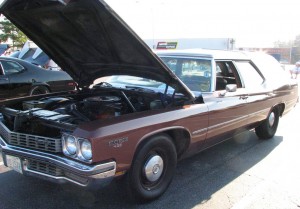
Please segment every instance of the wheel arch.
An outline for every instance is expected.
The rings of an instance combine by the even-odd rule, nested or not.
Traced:
[[[136,150],[134,155],[133,158],[134,160],[135,158],[137,153],[144,144],[153,137],[157,135],[164,134],[168,135],[170,137],[176,148],[177,153],[177,157],[178,159],[182,156],[189,146],[190,144],[191,139],[191,135],[189,131],[183,127],[168,127],[170,128],[166,128],[154,131],[147,134],[140,139],[138,144],[135,150]]]
[[[38,86],[42,86],[46,87],[51,91],[50,85],[48,83],[42,82],[34,82],[33,84],[32,82],[31,88]]]
[[[44,87],[48,89],[50,93],[51,92],[52,92],[50,85],[46,83],[42,82],[36,82],[32,83],[32,84],[30,88],[29,95],[30,95],[33,89],[37,87]]]
[[[266,119],[261,122],[255,129],[255,132],[259,139],[267,140],[273,138],[276,133],[279,122],[280,115],[281,117],[282,115],[285,107],[284,103],[278,103],[270,108],[269,112]]]
[[[285,104],[286,103],[283,102],[279,103],[273,106],[270,110],[270,112],[275,108],[277,108],[279,112],[279,116],[281,117],[282,116],[285,109]]]
[[[280,118],[282,116],[285,109],[285,105],[286,107],[285,103],[282,102],[282,103],[277,104],[276,107],[278,107],[279,111]]]

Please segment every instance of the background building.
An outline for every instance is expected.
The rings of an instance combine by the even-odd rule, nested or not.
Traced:
[[[281,47],[279,48],[239,48],[239,50],[248,51],[261,51],[271,55],[282,64],[293,64],[298,61],[300,60],[300,47]]]
[[[178,39],[146,39],[144,40],[147,45],[152,49],[190,49],[195,48],[212,49],[227,50],[231,50],[235,49],[235,40],[232,38],[180,38]]]

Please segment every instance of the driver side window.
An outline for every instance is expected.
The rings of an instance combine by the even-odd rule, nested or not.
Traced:
[[[172,57],[160,57],[163,61],[172,71],[174,73],[178,76],[181,80],[191,91],[202,92],[209,92],[211,89],[212,62],[211,59],[199,58]]]

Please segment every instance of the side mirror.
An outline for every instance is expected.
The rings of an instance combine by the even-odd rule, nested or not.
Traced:
[[[237,85],[235,84],[230,84],[226,85],[226,91],[229,92],[236,92],[237,90]]]

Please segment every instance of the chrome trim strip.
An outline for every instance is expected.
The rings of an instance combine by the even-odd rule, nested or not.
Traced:
[[[265,108],[265,109],[258,111],[254,113],[249,114],[249,117],[253,117],[251,116],[259,114],[266,112],[268,114],[271,108]]]
[[[244,119],[248,118],[248,114],[247,116],[243,116],[229,121],[224,122],[211,126],[208,127],[208,131],[211,131],[209,130],[217,128],[221,126],[225,126],[229,124],[236,123],[238,121],[244,120]]]
[[[147,138],[156,134],[159,133],[171,130],[178,129],[184,130],[188,132],[190,135],[190,131],[184,127],[182,126],[169,126],[171,127],[161,128],[163,129],[158,129],[152,132],[150,132],[145,135],[139,140],[140,142],[146,138]]]
[[[229,124],[236,123],[239,121],[241,121],[245,119],[249,118],[255,115],[266,112],[266,115],[269,111],[269,108],[266,108],[266,109],[255,112],[248,115],[244,116],[234,119],[233,119],[229,121],[224,122],[211,126],[208,127],[208,131],[212,129],[213,129],[217,128],[221,126],[225,126]]]
[[[207,132],[208,128],[202,128],[204,129],[197,130],[193,132],[192,131],[192,135],[202,134],[203,132]]]

